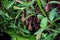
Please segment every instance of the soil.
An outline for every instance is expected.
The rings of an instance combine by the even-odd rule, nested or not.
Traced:
[[[0,31],[0,40],[11,40],[11,36],[4,32],[1,33]]]

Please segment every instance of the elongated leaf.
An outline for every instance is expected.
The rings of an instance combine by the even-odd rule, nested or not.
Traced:
[[[41,0],[36,0],[38,6],[43,15],[46,16],[45,12],[42,7],[41,4]]]
[[[38,34],[43,32],[43,29],[39,29],[38,31],[34,33],[34,35],[38,35]]]
[[[4,13],[1,9],[0,11],[0,15],[3,17],[8,17],[6,18],[11,19],[13,18],[9,16],[8,13]]]
[[[44,16],[40,14],[36,16],[40,19],[43,19],[44,17]]]
[[[31,33],[27,30],[20,29],[21,31],[27,34],[29,34]]]
[[[42,6],[45,7],[46,5],[46,4],[45,0],[41,0]]]
[[[0,10],[0,15],[3,16],[4,14],[4,12]]]
[[[44,31],[47,25],[47,18],[43,18],[40,25],[41,27],[42,28],[38,30],[34,35],[41,33]]]
[[[26,8],[27,7],[23,7],[21,8],[16,6],[12,7],[16,10],[22,10]]]
[[[49,14],[49,19],[52,21],[55,17],[57,12],[57,8],[55,8],[51,10]]]
[[[8,31],[4,31],[11,36],[11,40],[35,40],[35,36],[31,35],[33,36],[29,35],[31,36],[27,38],[28,37],[24,37],[20,35],[22,34],[18,35],[16,35],[16,32],[12,30],[6,30]]]
[[[7,5],[6,9],[8,9],[12,7],[15,1],[16,0],[13,1]]]
[[[43,18],[40,25],[42,29],[45,29],[47,25],[47,18]]]
[[[60,2],[56,1],[52,1],[48,2],[48,4],[57,3],[55,4],[60,4]]]
[[[40,40],[41,35],[44,30],[45,29],[39,29],[38,31],[33,34],[36,35],[36,40]]]

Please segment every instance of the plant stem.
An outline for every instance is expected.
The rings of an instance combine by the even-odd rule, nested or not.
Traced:
[[[60,20],[60,18],[58,18],[53,21],[54,22],[58,20]]]
[[[47,17],[47,14],[46,16],[45,12],[42,7],[41,0],[36,0],[37,4],[43,15]]]

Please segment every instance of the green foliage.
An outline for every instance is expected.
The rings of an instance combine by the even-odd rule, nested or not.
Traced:
[[[29,35],[31,36],[26,37],[22,37],[22,36],[15,33],[15,31],[11,30],[9,30],[4,32],[8,33],[12,38],[10,39],[13,40],[35,40],[35,36]]]
[[[45,29],[47,26],[48,21],[47,18],[43,18],[40,25],[42,29]]]
[[[41,3],[43,7],[45,7],[47,3],[43,0],[41,0]]]
[[[36,16],[40,19],[43,19],[44,17],[44,16],[40,14]]]
[[[1,9],[0,11],[0,15],[4,18],[6,17],[7,19],[11,19],[13,18],[9,16],[8,13],[4,13]]]
[[[0,28],[3,28],[1,29],[12,37],[11,40],[55,40],[53,39],[57,38],[57,36],[60,32],[59,33],[60,29],[60,13],[59,15],[60,10],[59,12],[60,9],[58,9],[59,7],[60,2],[56,0],[57,1],[52,1],[52,0],[47,3],[45,0],[33,0],[28,2],[27,0],[0,0],[1,4],[0,11]],[[48,12],[45,11],[45,7],[48,3],[49,4],[48,7],[50,4],[50,11]],[[29,24],[31,21],[31,24],[33,29],[29,31],[28,28],[29,30]],[[56,8],[55,6],[54,9],[52,5],[54,5],[54,4],[58,4]],[[39,26],[37,30],[35,28],[37,28],[37,26],[35,26],[35,25],[38,25]],[[29,20],[30,17],[33,19],[29,22],[30,18]],[[28,24],[27,26],[26,24],[26,20],[28,20],[27,24]],[[26,14],[24,15],[23,16],[22,18],[22,14],[22,13]],[[35,23],[35,21],[40,23],[39,24]],[[31,35],[31,31],[33,33],[34,32],[35,32],[35,33]],[[23,21],[24,20],[25,20],[23,23],[22,19],[23,18]],[[33,27],[33,24],[34,26],[36,27]],[[39,13],[41,14],[36,14]],[[38,19],[37,21],[35,20]],[[37,9],[37,13],[36,11]],[[38,8],[35,8],[36,7]],[[35,31],[36,30],[36,33]]]
[[[11,2],[7,5],[6,9],[8,9],[12,7],[15,1],[15,0]]]
[[[38,30],[39,31],[34,34],[37,35],[36,39],[41,39],[38,37],[40,37],[42,33],[47,27],[47,18],[43,18],[40,25],[42,27]]]
[[[52,21],[56,16],[57,12],[57,8],[55,8],[51,10],[49,14],[49,19]]]
[[[46,16],[45,12],[42,7],[41,2],[40,0],[36,0],[38,6],[44,16]]]
[[[50,1],[49,4],[56,3],[56,4],[60,4],[60,2],[56,1]]]

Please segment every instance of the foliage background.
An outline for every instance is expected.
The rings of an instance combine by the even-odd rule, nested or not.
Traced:
[[[59,38],[60,33],[59,30],[60,32],[60,12],[59,14],[60,10],[59,12],[60,8],[60,1],[58,0],[44,0],[46,1],[42,0],[0,0],[0,26],[1,32],[5,32],[11,36],[12,37],[11,40],[55,40],[60,40],[60,39],[56,39],[58,38],[57,37]]]

